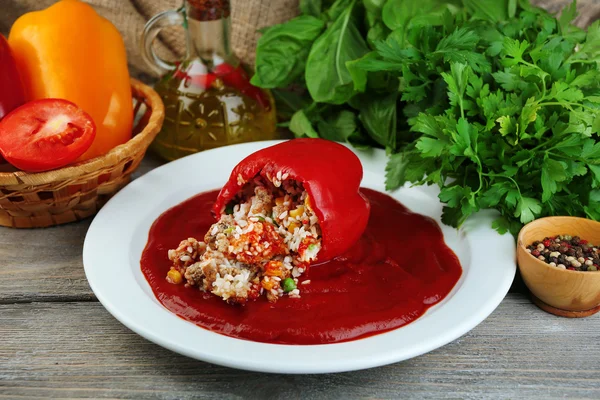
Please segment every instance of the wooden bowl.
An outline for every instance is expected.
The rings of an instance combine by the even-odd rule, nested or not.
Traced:
[[[519,268],[524,281],[534,297],[534,302],[541,308],[554,314],[569,317],[581,317],[593,314],[600,310],[600,271],[592,271],[586,272],[566,270],[551,266],[528,253],[525,247],[536,241],[540,241],[546,237],[561,235],[579,236],[595,245],[600,245],[600,223],[585,218],[569,217],[548,217],[536,220],[523,227],[518,236],[517,257]]]

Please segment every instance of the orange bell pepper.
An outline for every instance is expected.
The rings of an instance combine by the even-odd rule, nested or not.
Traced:
[[[60,98],[68,100],[76,104],[91,116],[97,127],[96,137],[92,145],[79,159],[84,160],[104,154],[114,147],[127,141],[131,136],[133,119],[132,98],[124,42],[117,29],[109,21],[98,15],[92,7],[78,0],[62,0],[42,11],[28,13],[20,17],[13,25],[9,37],[9,42],[24,83],[27,100],[46,98]]]

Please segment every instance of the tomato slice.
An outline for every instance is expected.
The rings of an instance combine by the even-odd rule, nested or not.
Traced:
[[[74,161],[90,147],[95,137],[96,127],[91,117],[84,111],[72,102],[61,99],[42,99],[29,102],[17,108],[4,117],[0,122],[0,152],[7,161],[19,169],[30,172],[39,172],[62,167]]]

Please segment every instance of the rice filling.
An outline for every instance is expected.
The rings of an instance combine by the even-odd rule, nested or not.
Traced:
[[[275,177],[267,179],[259,176],[244,184],[240,191],[221,213],[219,220],[211,226],[201,242],[192,237],[182,241],[177,249],[169,250],[168,257],[173,263],[166,280],[177,283],[173,276],[179,273],[188,286],[196,286],[202,290],[213,294],[230,303],[244,303],[264,295],[272,302],[283,296],[300,297],[298,279],[316,259],[321,248],[321,231],[318,219],[311,208],[309,196],[301,183],[288,178],[287,174],[278,173]]]

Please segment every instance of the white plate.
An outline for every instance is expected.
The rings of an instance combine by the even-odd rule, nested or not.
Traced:
[[[496,214],[490,211],[482,212],[469,219],[460,230],[442,225],[440,219],[442,207],[437,197],[437,189],[430,187],[403,188],[391,194],[413,211],[435,218],[440,224],[447,244],[459,257],[463,270],[462,276],[450,294],[441,302],[427,311],[422,317],[406,326],[386,333],[346,343],[303,346],[267,344],[232,338],[208,331],[180,318],[163,307],[155,298],[141,271],[140,258],[146,243],[150,226],[159,215],[169,208],[200,192],[220,188],[227,179],[232,168],[244,157],[257,150],[278,143],[273,141],[235,145],[195,154],[157,168],[131,183],[108,202],[95,218],[86,236],[83,253],[85,272],[90,285],[99,300],[110,313],[130,329],[151,341],[178,353],[201,360],[221,365],[249,370],[279,373],[327,373],[356,370],[402,361],[436,349],[463,335],[485,319],[498,305],[507,293],[516,271],[514,238],[510,235],[500,235],[489,227]],[[383,151],[357,152],[364,166],[363,186],[384,192],[384,170],[386,157]]]

